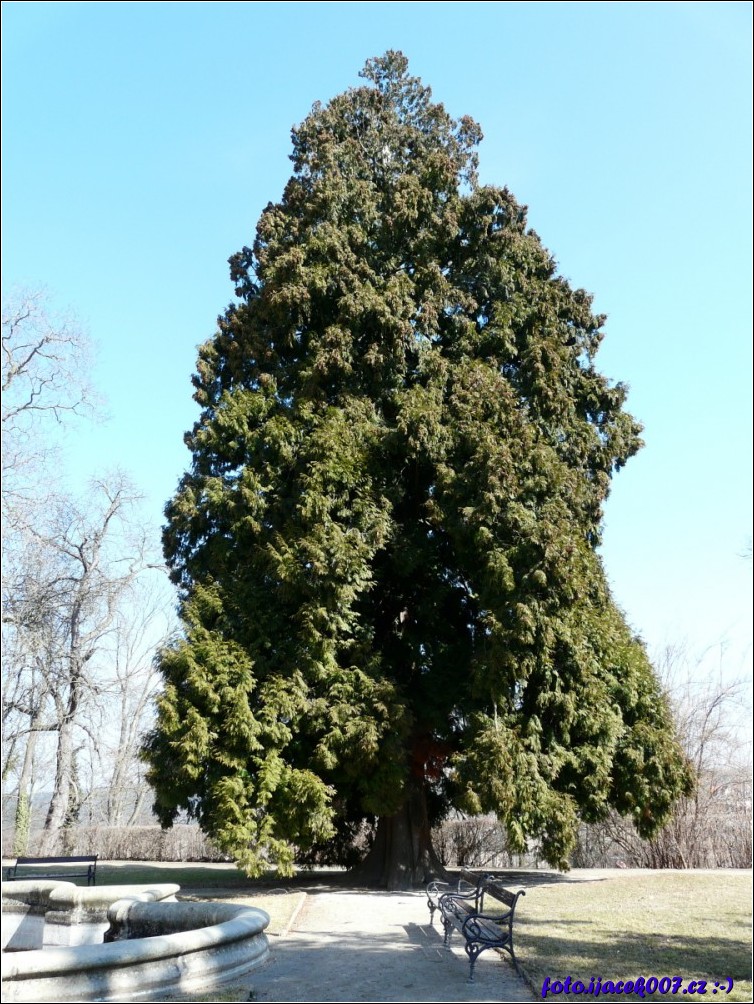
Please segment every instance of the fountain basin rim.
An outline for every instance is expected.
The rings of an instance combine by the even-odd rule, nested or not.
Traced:
[[[118,885],[105,885],[97,887],[82,887],[66,881],[30,879],[2,883],[2,896],[3,912],[19,912],[17,907],[44,907],[48,909],[74,909],[105,912],[113,903],[126,899],[136,902],[148,902],[174,899],[180,888],[179,884],[169,883]]]
[[[228,919],[220,923],[180,932],[96,945],[53,947],[13,953],[2,958],[3,979],[10,980],[27,977],[41,978],[59,976],[68,972],[98,970],[105,966],[116,969],[202,951],[217,945],[230,944],[263,932],[269,923],[269,916],[259,908],[218,904],[228,910]],[[134,900],[129,898],[115,902],[108,912],[134,907]],[[173,904],[177,911],[184,904]]]

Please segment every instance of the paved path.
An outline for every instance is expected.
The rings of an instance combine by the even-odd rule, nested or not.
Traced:
[[[251,1000],[263,1002],[341,1001],[516,1002],[535,999],[508,962],[493,951],[484,952],[476,963],[474,984],[467,983],[468,964],[457,933],[450,951],[444,950],[439,919],[432,928],[429,924],[429,914],[424,893],[391,893],[375,891],[310,891],[286,935],[270,938],[271,960],[250,976]]]

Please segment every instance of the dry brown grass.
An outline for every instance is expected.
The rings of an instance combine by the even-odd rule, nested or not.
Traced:
[[[592,977],[615,981],[679,975],[684,981],[678,994],[646,994],[645,1001],[679,1001],[691,980],[707,980],[706,1000],[752,1001],[752,872],[633,871],[620,873],[592,872],[590,880],[580,882],[578,874],[545,877],[529,887],[526,897],[519,903],[515,933],[516,951],[538,995],[546,978],[564,980],[568,975],[588,986]],[[612,1000],[639,1000],[636,995],[609,995]],[[729,976],[735,983],[729,995],[721,985]],[[563,995],[547,995],[551,999],[595,999]],[[526,887],[530,876],[518,876]]]

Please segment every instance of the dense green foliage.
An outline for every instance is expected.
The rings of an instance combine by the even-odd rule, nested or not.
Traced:
[[[306,850],[360,817],[398,813],[411,787],[422,789],[434,818],[452,806],[500,814],[514,848],[535,837],[549,862],[565,865],[579,816],[596,820],[611,805],[633,816],[642,834],[654,832],[689,781],[667,708],[646,657],[610,597],[596,549],[610,477],[640,446],[639,427],[623,409],[625,389],[609,383],[593,366],[604,318],[592,315],[589,294],[569,287],[509,191],[477,184],[475,148],[482,135],[473,120],[453,121],[395,52],[366,64],[366,84],[319,105],[293,133],[293,173],[280,202],[264,209],[253,246],[230,258],[239,303],[228,307],[213,338],[200,349],[194,393],[203,413],[187,440],[194,461],[166,511],[165,552],[181,592],[185,637],[160,657],[166,687],[146,750],[161,820],[168,825],[183,806],[252,874],[270,859],[285,871],[298,848]]]

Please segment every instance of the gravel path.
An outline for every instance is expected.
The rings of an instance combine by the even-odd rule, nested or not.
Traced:
[[[250,1000],[276,1002],[362,1001],[517,1002],[535,999],[509,963],[493,951],[484,952],[476,963],[474,984],[468,984],[468,964],[458,934],[451,939],[451,951],[444,950],[440,922],[431,927],[424,893],[391,893],[375,891],[310,891],[286,935],[270,939],[271,960],[252,975]]]

